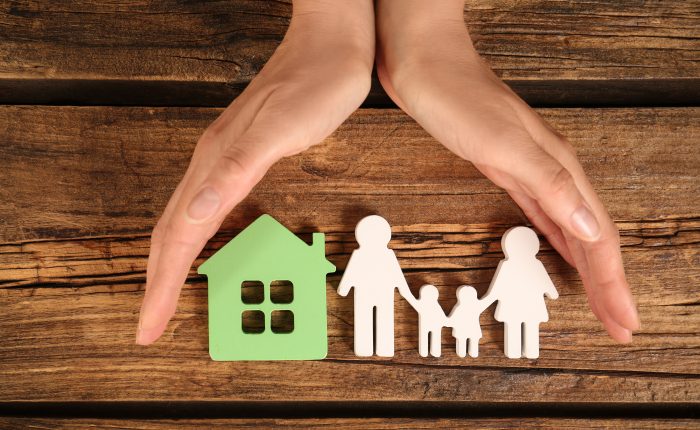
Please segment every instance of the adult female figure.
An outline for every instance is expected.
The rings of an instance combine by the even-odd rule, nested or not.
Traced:
[[[502,239],[502,246],[506,259],[500,262],[488,291],[483,300],[486,306],[494,301],[499,301],[495,313],[495,320],[504,323],[504,343],[505,355],[510,358],[520,358],[522,354],[531,359],[539,357],[539,324],[549,320],[543,294],[552,299],[558,299],[558,293],[543,265],[536,257],[539,247],[539,241],[536,234],[532,229],[520,226],[507,230]]]

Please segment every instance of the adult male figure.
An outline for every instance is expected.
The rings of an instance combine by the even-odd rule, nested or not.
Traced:
[[[372,215],[362,219],[356,227],[355,234],[359,246],[352,254],[338,288],[338,293],[345,297],[354,286],[354,349],[356,355],[364,357],[375,355],[391,358],[394,354],[394,289],[407,284],[394,252],[388,246],[391,236],[391,227],[385,219],[377,215]]]

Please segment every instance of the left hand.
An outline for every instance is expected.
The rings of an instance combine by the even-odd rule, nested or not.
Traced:
[[[206,129],[197,144],[188,169],[166,207],[151,236],[151,247],[147,265],[146,290],[141,309],[136,342],[148,346],[160,337],[175,312],[181,288],[187,277],[192,263],[207,242],[217,231],[227,215],[251,190],[273,164],[281,158],[298,153],[320,142],[337,128],[351,113],[359,107],[369,91],[374,54],[374,32],[373,3],[366,0],[338,4],[313,0],[295,0],[290,26],[283,41],[262,70],[239,97]]]
[[[499,79],[481,59],[473,46],[464,22],[463,0],[377,0],[377,67],[380,80],[390,97],[434,137],[457,155],[472,162],[481,172],[506,191],[564,259],[577,268],[586,290],[591,309],[613,338],[620,342],[631,342],[632,331],[640,328],[637,311],[623,269],[618,230],[587,178],[571,145]]]

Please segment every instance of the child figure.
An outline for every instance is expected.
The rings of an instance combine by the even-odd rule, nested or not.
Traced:
[[[437,289],[434,285],[425,285],[420,288],[419,293],[419,298],[415,298],[406,284],[399,284],[399,291],[400,293],[418,313],[419,329],[419,354],[423,357],[427,357],[429,353],[434,357],[441,357],[441,339],[442,329],[446,324],[447,318],[442,308],[438,302],[439,293]]]
[[[478,351],[479,341],[482,336],[479,319],[482,312],[489,305],[478,299],[476,290],[472,286],[462,285],[457,290],[457,302],[450,314],[448,320],[448,326],[452,326],[452,334],[456,341],[456,352],[459,357],[466,357],[467,353],[467,344],[470,357],[478,357]]]

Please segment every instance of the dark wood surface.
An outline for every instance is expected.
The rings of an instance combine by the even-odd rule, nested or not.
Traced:
[[[199,2],[122,0],[118,2],[70,1],[0,1],[0,103],[96,104],[225,106],[259,71],[284,36],[291,12],[291,1],[265,1],[237,0]],[[677,0],[642,2],[637,0],[570,2],[546,0],[467,0],[464,17],[480,54],[528,101],[540,105],[674,105],[696,103],[700,97],[699,45],[700,11],[697,1]],[[376,81],[369,102],[374,105],[390,103]]]
[[[0,328],[6,335],[1,347],[0,378],[7,381],[0,395],[1,401],[114,400],[274,400],[278,401],[369,400],[411,400],[503,402],[646,402],[691,403],[700,402],[700,353],[698,301],[700,217],[694,198],[699,194],[697,145],[687,145],[700,132],[699,108],[655,109],[549,109],[540,112],[574,142],[585,167],[620,228],[628,277],[639,303],[643,328],[631,346],[620,346],[609,340],[586,306],[585,295],[575,272],[548,248],[541,255],[563,297],[549,306],[552,321],[542,326],[542,354],[539,360],[509,360],[502,356],[502,329],[487,312],[481,317],[485,332],[479,359],[458,359],[445,332],[445,355],[440,359],[421,359],[416,352],[416,314],[397,296],[396,320],[397,354],[393,359],[359,359],[352,352],[352,300],[335,295],[339,275],[329,276],[329,358],[321,362],[215,363],[208,358],[206,326],[206,281],[192,270],[175,317],[162,340],[149,348],[134,346],[134,333],[143,287],[150,229],[186,166],[198,133],[219,113],[219,109],[175,108],[3,107],[0,111],[4,145],[1,219],[17,221],[4,229],[0,275],[0,305],[6,312]],[[501,257],[499,237],[508,226],[527,222],[514,204],[467,163],[452,155],[398,110],[360,110],[322,145],[278,163],[227,221],[196,263],[195,267],[261,213],[271,213],[295,232],[325,231],[329,258],[342,271],[354,246],[354,223],[367,213],[381,213],[392,222],[396,233],[392,244],[413,288],[427,282],[440,286],[446,310],[455,303],[454,288],[467,282],[483,293]],[[30,132],[18,125],[34,124]]]
[[[15,418],[0,418],[0,428],[30,428],[40,430],[59,430],[63,429],[84,430],[99,428],[113,428],[133,430],[154,430],[178,428],[195,430],[206,429],[240,429],[261,428],[328,429],[408,429],[412,430],[441,428],[460,429],[557,429],[607,429],[611,428],[640,430],[657,429],[697,429],[697,423],[688,419],[636,419],[632,420],[622,419],[559,419],[545,418],[513,420],[492,418],[488,419],[389,419],[385,418],[371,419],[260,419],[170,420],[139,420],[57,419]]]
[[[452,155],[390,103],[376,81],[364,108],[355,113],[325,142],[300,155],[279,162],[225,223],[194,264],[195,268],[261,213],[270,213],[307,241],[314,230],[326,232],[328,257],[340,270],[328,278],[329,357],[319,362],[219,363],[208,359],[205,279],[191,269],[176,315],[160,342],[146,349],[133,344],[144,284],[150,232],[186,167],[199,134],[259,71],[284,35],[291,11],[291,1],[117,2],[0,1],[0,428],[246,428],[250,427],[349,428],[698,428],[695,410],[700,402],[700,128],[700,4],[696,1],[641,1],[467,0],[464,14],[478,51],[527,102],[551,108],[538,111],[574,144],[584,167],[619,228],[626,271],[639,306],[642,328],[630,346],[612,343],[589,310],[578,275],[543,241],[541,257],[562,296],[548,303],[551,321],[543,325],[539,360],[509,360],[503,357],[502,328],[488,311],[480,318],[484,332],[479,359],[458,359],[448,331],[443,332],[443,358],[425,360],[417,355],[417,314],[396,297],[396,357],[360,359],[352,353],[352,298],[340,298],[334,291],[354,246],[353,225],[366,214],[381,213],[396,227],[392,245],[413,289],[428,281],[439,287],[444,310],[455,305],[454,288],[466,282],[483,294],[502,256],[499,240],[506,228],[528,222],[512,201],[468,163]]]

